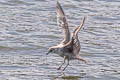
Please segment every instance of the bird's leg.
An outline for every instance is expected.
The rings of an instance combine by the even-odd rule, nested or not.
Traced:
[[[58,70],[60,70],[62,66],[65,62],[66,58],[66,56],[64,56],[64,59],[62,63],[57,69]]]
[[[67,67],[69,64],[69,60],[68,58],[68,63],[62,71],[64,71]]]

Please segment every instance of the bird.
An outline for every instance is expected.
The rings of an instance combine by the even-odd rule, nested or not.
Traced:
[[[63,62],[62,63],[57,69],[58,70],[60,70],[63,65],[64,65],[66,60],[67,60],[67,65],[63,68],[62,72],[63,71],[68,67],[70,59],[71,60],[77,60],[82,61],[86,63],[87,63],[87,61],[81,57],[79,56],[79,52],[81,47],[80,46],[79,38],[78,37],[78,33],[81,29],[83,25],[85,22],[86,16],[83,16],[81,24],[77,27],[75,29],[72,34],[72,38],[71,36],[68,25],[67,19],[63,10],[63,9],[58,1],[57,2],[57,7],[56,5],[57,11],[57,20],[58,26],[60,26],[63,30],[63,35],[64,33],[63,40],[60,42],[61,43],[55,46],[53,46],[49,48],[47,53],[45,54],[48,55],[50,53],[54,53],[59,55],[59,56],[64,58]]]

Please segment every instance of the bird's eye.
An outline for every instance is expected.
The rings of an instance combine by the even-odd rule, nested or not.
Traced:
[[[52,50],[48,51],[51,52],[52,52]]]

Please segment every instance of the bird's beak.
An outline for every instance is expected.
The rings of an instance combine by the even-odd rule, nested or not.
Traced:
[[[48,55],[50,53],[48,52],[45,54]]]
[[[51,52],[49,51],[45,54],[47,55]]]

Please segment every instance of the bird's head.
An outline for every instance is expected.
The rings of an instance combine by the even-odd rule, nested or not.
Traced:
[[[45,54],[48,55],[50,53],[55,53],[56,49],[57,48],[52,47],[50,48],[49,48],[47,53]]]

